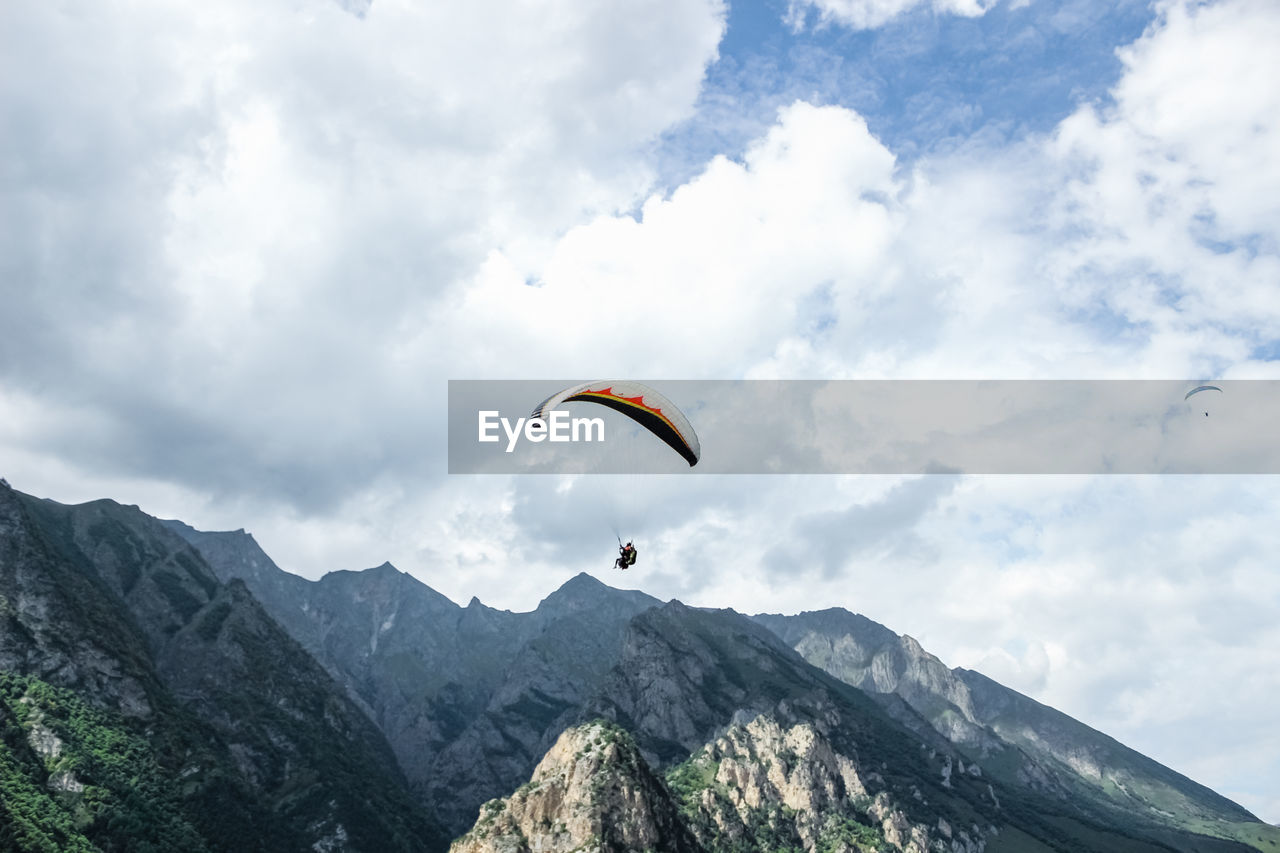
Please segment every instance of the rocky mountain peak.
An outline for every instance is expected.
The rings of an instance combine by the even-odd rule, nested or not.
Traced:
[[[605,595],[615,591],[586,572],[582,572],[567,581],[540,602],[538,609],[548,606],[557,606],[563,608],[575,608],[585,606]]]
[[[361,590],[386,589],[397,587],[404,580],[412,578],[405,573],[401,572],[388,561],[377,566],[362,570],[352,570],[344,569],[327,572],[321,579],[322,583],[335,583]]]
[[[917,658],[926,657],[933,657],[926,652],[921,644],[913,637],[904,633],[901,637],[901,644],[904,650],[911,656]]]
[[[572,614],[602,610],[610,612],[626,610],[636,611],[660,604],[659,600],[639,591],[618,589],[607,585],[584,571],[568,580],[539,603],[536,612],[545,618],[555,619]]]
[[[535,769],[532,778],[509,798],[486,802],[473,829],[452,845],[451,853],[519,853],[593,850],[604,851],[695,851],[699,849],[681,822],[662,784],[645,763],[629,734],[612,724],[598,720],[565,730]]]

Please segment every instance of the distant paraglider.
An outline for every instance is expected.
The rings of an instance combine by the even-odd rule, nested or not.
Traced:
[[[549,397],[534,409],[531,417],[547,420],[552,410],[566,402],[582,401],[600,404],[618,411],[639,423],[681,455],[691,467],[697,464],[701,453],[699,440],[688,419],[668,398],[649,386],[632,381],[595,381],[572,386]]]
[[[1184,397],[1184,401],[1188,400],[1194,395],[1204,392],[1211,391],[1215,391],[1219,393],[1223,393],[1221,388],[1215,385],[1206,385],[1200,385],[1187,392]],[[1204,411],[1204,415],[1208,418],[1208,411]]]

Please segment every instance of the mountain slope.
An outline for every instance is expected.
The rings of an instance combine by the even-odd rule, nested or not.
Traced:
[[[979,772],[929,748],[865,705],[844,700],[847,688],[835,683],[827,693],[823,675],[800,668],[789,674],[783,657],[777,671],[782,681],[807,680],[812,690],[781,701],[769,712],[742,711],[683,762],[666,767],[664,785],[654,785],[658,764],[624,729],[597,720],[566,729],[529,780],[507,798],[485,803],[473,828],[453,845],[453,853],[508,851],[704,850],[710,853],[820,852],[872,850],[905,853],[944,850],[968,853],[1001,850],[1023,853],[1160,853],[1175,849],[1214,851],[1243,850],[1238,845],[1210,839],[1194,847],[1185,836],[1178,846],[1068,814],[1040,798],[986,783]],[[687,636],[673,644],[678,657],[703,651]],[[630,839],[609,838],[608,827],[639,829]],[[655,835],[651,828],[662,822],[669,828]],[[719,634],[723,622],[709,628]]]
[[[763,626],[732,611],[698,611],[675,602],[633,618],[623,656],[588,711],[614,720],[633,733],[647,761],[658,767],[669,767],[710,743],[730,722],[742,725],[763,714],[787,729],[806,725],[823,737],[834,751],[867,769],[864,795],[883,799],[929,837],[940,820],[953,827],[1012,827],[1047,848],[1109,851],[1162,849],[1167,842],[1122,822],[1098,817],[1029,789],[1011,787],[986,777],[980,765],[967,758],[906,705],[889,709],[871,697],[805,662],[796,652]],[[1244,849],[1226,842],[1203,843],[1183,833],[1170,850]]]
[[[520,615],[536,629],[511,659],[502,681],[489,697],[484,708],[435,762],[427,791],[433,801],[458,801],[457,810],[444,809],[454,827],[463,828],[471,822],[480,803],[510,791],[513,784],[523,780],[567,725],[583,720],[588,701],[619,660],[627,627],[633,616],[651,608],[657,601],[640,593],[615,590],[586,575],[578,575],[542,601],[534,612]]]
[[[1150,804],[1119,802],[1047,751],[1032,749],[1034,738],[1004,737],[984,694],[912,641],[845,611],[750,619],[728,611],[704,611],[610,588],[585,575],[574,578],[529,613],[498,612],[474,599],[463,609],[388,564],[363,572],[335,572],[316,582],[288,578],[243,534],[201,534],[175,522],[169,525],[199,547],[223,579],[243,578],[290,631],[320,659],[386,733],[417,792],[456,833],[473,825],[481,803],[510,792],[530,774],[564,729],[597,716],[611,719],[632,733],[647,764],[665,772],[716,741],[729,725],[765,716],[787,731],[827,720],[822,736],[838,754],[879,763],[869,796],[886,795],[906,814],[928,802],[922,825],[962,827],[972,841],[987,821],[1005,831],[985,839],[992,848],[1017,843],[1028,849],[1229,851],[1244,849],[1230,841],[1236,817],[1250,830],[1267,831],[1234,804],[1213,806],[1214,795],[1195,800],[1217,808],[1218,828],[1154,817]]]
[[[567,724],[580,718],[579,708],[595,685],[616,662],[626,624],[632,616],[660,602],[642,593],[612,589],[585,574],[572,578],[527,614],[496,610],[474,599],[464,608],[388,564],[361,572],[335,571],[309,582],[279,569],[245,532],[202,533],[176,521],[164,523],[200,550],[222,580],[242,579],[267,609],[357,699],[387,737],[406,776],[424,801],[432,803],[447,826],[457,833],[470,826],[481,803],[505,793],[524,780]]]
[[[1072,804],[1100,820],[1139,820],[1150,837],[1163,837],[1161,827],[1222,838],[1280,845],[1280,831],[1261,823],[1244,808],[1073,719],[969,670],[949,669],[910,637],[900,636],[866,618],[838,608],[792,616],[766,614],[754,616],[816,666],[868,692],[898,695],[972,760],[980,761],[987,774],[1008,784],[1029,789]]]
[[[304,651],[266,615],[242,583],[221,584],[199,554],[183,540],[138,509],[104,501],[69,507],[24,496],[5,487],[0,489],[0,660],[7,673],[27,678],[14,701],[28,706],[46,685],[71,691],[68,700],[103,710],[124,739],[142,734],[153,747],[158,776],[183,794],[182,806],[209,846],[219,849],[298,850],[338,843],[361,850],[419,849],[422,838],[439,838],[439,832],[408,796],[383,738]],[[60,758],[47,755],[34,764],[30,753],[11,750],[7,756],[31,779],[47,776]],[[12,742],[37,730],[38,717],[61,719],[47,709],[39,715],[6,714]],[[92,829],[93,797],[63,790],[65,808]]]

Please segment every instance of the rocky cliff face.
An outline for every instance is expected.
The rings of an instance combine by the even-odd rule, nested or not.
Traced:
[[[451,853],[533,853],[537,851],[705,851],[709,853],[890,853],[982,853],[986,851],[1132,853],[1245,851],[1245,846],[1219,839],[1185,835],[1153,836],[1135,827],[1082,820],[1040,798],[982,781],[980,770],[918,744],[916,753],[898,753],[856,719],[845,719],[839,705],[813,698],[782,702],[770,713],[739,712],[734,721],[685,761],[667,769],[663,781],[625,731],[600,720],[567,729],[535,770],[531,779],[508,797],[485,803],[472,829],[452,845]]]
[[[179,537],[136,508],[103,501],[72,507],[30,498],[3,487],[0,494],[0,662],[9,674],[38,680],[11,687],[37,697],[42,685],[69,690],[72,698],[117,716],[93,730],[119,726],[149,733],[159,760],[185,781],[169,783],[186,792],[211,846],[217,849],[304,849],[342,837],[346,849],[409,849],[440,833],[408,794],[383,737],[304,650],[267,615],[242,582],[221,583],[200,555]],[[22,773],[47,773],[29,762]],[[103,757],[98,747],[86,746],[86,755]],[[81,724],[63,719],[70,732]]]
[[[590,708],[633,732],[646,759],[656,767],[677,767],[671,785],[682,792],[682,806],[701,843],[709,849],[785,849],[840,849],[837,839],[872,837],[910,849],[911,837],[926,847],[936,838],[938,824],[961,828],[976,846],[982,838],[970,828],[998,821],[996,800],[976,764],[967,762],[908,707],[901,710],[932,736],[921,737],[869,697],[809,665],[775,635],[733,611],[701,611],[673,602],[632,619],[621,659]]]
[[[969,670],[948,668],[910,637],[900,636],[867,618],[838,609],[788,616],[765,614],[752,617],[778,634],[811,663],[873,695],[899,697],[958,749],[968,762],[981,762],[990,777],[1021,789],[1034,790],[1097,820],[1138,821],[1148,835],[1184,849],[1189,844],[1214,844],[1165,835],[1160,827],[1211,833],[1222,838],[1254,838],[1258,821],[1241,807],[1073,719]]]
[[[771,715],[761,715],[732,727],[669,775],[673,789],[681,793],[685,810],[699,840],[711,851],[750,845],[758,849],[789,849],[815,851],[891,850],[915,853],[941,849],[969,853],[985,851],[987,832],[996,833],[994,826],[953,826],[954,813],[947,807],[952,820],[929,810],[921,797],[910,816],[885,788],[882,774],[859,763],[858,757],[838,750],[824,732],[834,721],[832,717],[786,725]]]
[[[700,848],[682,821],[664,785],[643,760],[627,732],[600,720],[565,730],[534,770],[531,780],[508,798],[486,802],[474,827],[451,846],[451,853],[533,853],[539,853],[663,851],[694,853]]]
[[[469,825],[480,802],[510,791],[513,784],[523,780],[565,727],[585,719],[587,702],[618,662],[626,629],[632,617],[657,603],[651,597],[611,589],[584,574],[569,581],[529,614],[517,614],[529,623],[527,638],[511,658],[500,682],[488,697],[483,708],[455,740],[442,751],[432,767],[433,775],[426,787],[429,798],[460,803],[456,811],[446,812],[460,829]]]
[[[388,564],[362,572],[338,571],[312,583],[280,570],[246,533],[200,533],[177,521],[165,523],[201,551],[222,580],[242,579],[275,618],[325,666],[384,732],[402,769],[421,798],[434,804],[442,820],[455,834],[470,826],[481,803],[510,791],[525,778],[566,725],[581,719],[583,703],[616,662],[629,619],[659,602],[643,593],[611,589],[585,574],[572,579],[527,614],[490,609],[475,598],[464,608]]]
[[[0,670],[33,674],[52,685],[82,687],[100,703],[119,709],[126,716],[149,719],[163,688],[148,664],[148,649],[132,625],[121,622],[107,585],[70,543],[45,541],[27,510],[21,496],[6,486],[0,486]]]
[[[970,670],[956,669],[953,675],[969,689],[976,719],[1004,741],[1029,754],[1067,797],[1077,802],[1087,798],[1106,811],[1138,816],[1162,825],[1190,828],[1226,838],[1256,839],[1257,819],[1241,806],[1068,716]],[[1280,846],[1280,831],[1267,832],[1268,846]]]
[[[660,781],[625,731],[599,720],[567,729],[538,766],[529,782],[507,798],[486,803],[474,827],[454,844],[450,853],[568,851],[797,851],[839,853],[866,851],[981,853],[995,827],[955,826],[921,800],[913,800],[910,814],[885,791],[883,776],[834,746],[823,730],[840,724],[829,714],[822,722],[780,723],[775,715],[758,715],[734,724]],[[778,713],[789,718],[791,711],[782,707]]]
[[[845,682],[873,694],[896,694],[929,720],[937,730],[954,743],[963,744],[980,754],[1001,751],[1007,746],[978,720],[968,686],[937,658],[929,653],[912,637],[898,635],[865,617],[838,609],[791,616],[763,614],[752,617],[774,632],[810,662]]]
[[[477,600],[465,609],[387,563],[363,572],[334,571],[319,581],[308,581],[279,569],[250,536],[242,531],[204,534],[178,522],[165,523],[199,549],[222,581],[242,580],[271,616],[312,654],[379,726],[396,753],[398,763],[412,784],[422,788],[436,775],[433,768],[440,752],[457,739],[483,712],[492,693],[498,688],[510,663],[533,628],[514,614],[486,607]]]

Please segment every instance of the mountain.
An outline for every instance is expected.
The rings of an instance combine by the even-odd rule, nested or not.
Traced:
[[[993,779],[1036,790],[1103,820],[1139,819],[1153,837],[1164,838],[1162,827],[1261,845],[1280,846],[1280,832],[1266,825],[1237,804],[1083,724],[971,670],[949,668],[908,636],[901,636],[867,618],[838,608],[790,616],[763,614],[752,617],[797,650],[810,663],[872,695],[901,697],[971,761],[978,761]]]
[[[481,805],[524,784],[563,730],[590,719],[607,718],[631,733],[647,764],[662,773],[710,744],[728,722],[745,714],[796,714],[796,697],[823,696],[820,707],[844,707],[839,718],[885,752],[883,777],[898,798],[913,798],[922,778],[955,776],[971,801],[1002,799],[1004,809],[1018,809],[1027,836],[1089,849],[1108,849],[1098,839],[1177,850],[1236,850],[1242,847],[1207,836],[1195,824],[1153,821],[1142,809],[1100,805],[1089,786],[980,721],[970,687],[913,641],[852,613],[829,610],[825,628],[819,616],[747,618],[729,611],[705,611],[610,587],[579,574],[528,613],[497,612],[474,599],[463,609],[388,565],[361,572],[334,572],[315,582],[287,578],[243,532],[207,534],[169,523],[199,548],[224,580],[242,578],[275,616],[360,700],[387,735],[418,796],[430,803],[454,834],[472,829]],[[1265,826],[1234,805],[1245,826],[1269,841]],[[914,761],[921,744],[941,763],[929,768]],[[1248,838],[1215,825],[1212,835]],[[980,780],[976,793],[965,788],[969,779]],[[428,730],[430,738],[404,736]],[[1039,814],[1054,814],[1052,827]]]
[[[1245,845],[1184,830],[1172,830],[1124,815],[1099,814],[1066,797],[988,777],[982,767],[934,729],[910,704],[891,694],[868,694],[811,665],[777,635],[733,611],[709,611],[672,603],[646,609],[629,620],[618,657],[578,715],[601,718],[627,734],[646,773],[665,776],[669,803],[633,779],[622,790],[648,791],[610,800],[562,789],[541,793],[545,772],[537,769],[511,798],[491,800],[455,850],[622,849],[595,835],[563,834],[570,815],[589,815],[599,826],[618,822],[618,803],[637,804],[643,814],[665,814],[673,804],[684,828],[705,851],[794,850],[948,850],[1091,851],[1242,851]],[[688,849],[683,840],[651,849]]]
[[[386,736],[416,795],[433,804],[448,828],[457,834],[470,826],[480,804],[522,783],[567,724],[581,719],[580,708],[593,687],[616,662],[626,624],[633,615],[660,603],[644,593],[614,589],[585,574],[572,578],[527,614],[490,609],[475,598],[463,608],[388,563],[362,572],[336,571],[310,582],[280,569],[244,531],[201,533],[178,521],[164,524],[199,550],[223,582],[243,581],[270,614],[308,650],[367,712]]]
[[[385,739],[314,660],[271,619],[242,582],[221,583],[198,552],[164,526],[135,508],[104,500],[71,507],[18,494],[6,485],[0,487],[0,717],[6,747],[0,769],[10,844],[20,849],[133,849],[150,834],[153,849],[267,850],[410,850],[442,835],[425,810],[408,796]]]
[[[804,724],[823,734],[834,750],[877,775],[870,794],[883,797],[917,823],[934,827],[940,820],[953,827],[989,826],[1017,831],[1048,849],[1113,851],[1125,849],[1242,850],[1244,845],[1208,837],[1196,831],[1153,824],[1132,813],[1101,813],[1071,798],[1051,795],[1032,786],[1009,784],[988,774],[983,765],[948,741],[905,701],[857,689],[806,662],[788,643],[756,621],[730,611],[705,611],[674,603],[646,611],[631,620],[622,658],[587,711],[615,721],[633,734],[647,761],[664,769],[714,740],[728,721],[743,723],[763,714],[787,729]]]
[[[1223,798],[1067,717],[969,671],[949,669],[913,640],[846,611],[751,617],[612,588],[585,574],[571,579],[526,614],[493,609],[473,598],[464,608],[388,564],[307,581],[280,570],[245,531],[206,533],[104,500],[70,508],[6,490],[0,493],[0,811],[0,850],[421,850],[478,853],[489,850],[862,851],[1222,853],[1273,849],[1280,834]]]

